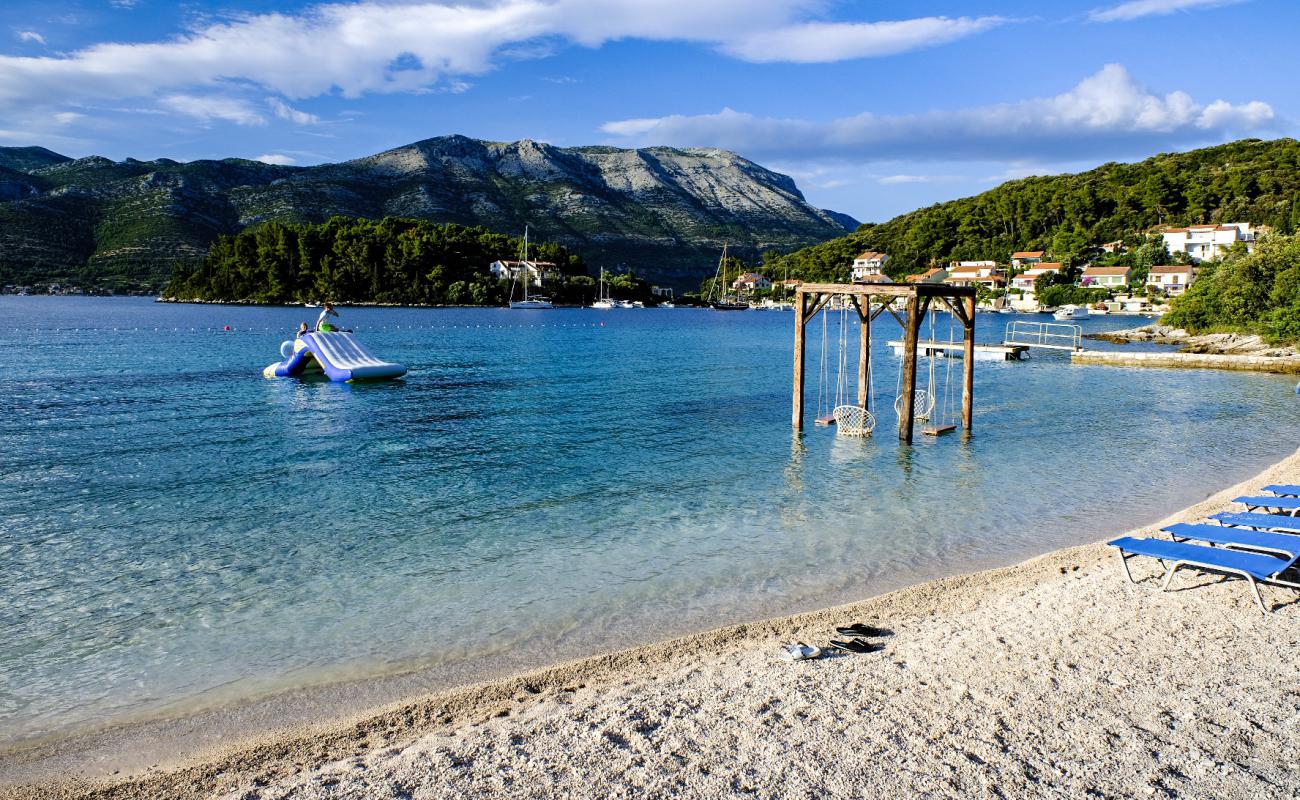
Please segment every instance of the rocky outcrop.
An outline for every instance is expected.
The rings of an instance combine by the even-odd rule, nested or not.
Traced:
[[[1255,334],[1233,333],[1218,333],[1193,335],[1182,329],[1160,324],[1152,324],[1131,329],[1093,334],[1088,337],[1114,343],[1124,343],[1138,341],[1179,346],[1179,353],[1190,354],[1233,355],[1267,358],[1290,358],[1300,356],[1300,349],[1287,345],[1271,345]]]
[[[562,242],[595,264],[632,269],[657,281],[688,287],[712,271],[723,242],[745,258],[769,249],[790,250],[839,236],[857,226],[851,217],[815,208],[806,201],[792,180],[730,152],[713,149],[559,147],[527,140],[503,144],[447,135],[347,162],[299,168],[235,159],[181,163],[168,160],[115,162],[98,156],[72,160],[41,148],[0,148],[0,219],[0,271],[27,282],[91,273],[165,279],[175,262],[196,259],[216,236],[271,220],[318,222],[337,215],[375,218],[390,215],[482,226],[514,234],[530,224],[535,237]]]

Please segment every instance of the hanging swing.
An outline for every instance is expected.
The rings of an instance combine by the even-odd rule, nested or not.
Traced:
[[[934,392],[936,375],[936,366],[937,350],[932,346],[934,342],[934,314],[931,312],[929,342],[931,346],[927,348],[928,366],[927,387],[915,389],[913,396],[913,416],[915,420],[928,421],[935,408],[936,401]],[[902,375],[903,371],[901,365],[897,375],[894,407],[897,417],[903,417]]]
[[[956,431],[955,416],[950,418],[950,410],[953,406],[952,371],[952,357],[948,355],[945,359],[945,372],[943,394],[943,402],[937,424],[924,426],[922,430],[922,434],[935,437]],[[949,311],[949,326],[945,354],[949,355],[956,344],[954,338],[955,324],[955,315]],[[930,380],[933,387],[934,373],[934,368],[932,363]],[[931,322],[931,338],[933,342],[933,316]]]
[[[842,303],[840,317],[839,342],[839,358],[835,405],[833,414],[838,434],[843,436],[860,437],[870,436],[876,425],[876,418],[869,408],[874,405],[874,371],[871,364],[871,353],[867,352],[868,407],[844,402],[846,391],[845,384],[847,368],[847,313],[848,303]],[[860,324],[869,325],[869,320],[862,320]]]
[[[836,420],[831,406],[828,385],[828,356],[829,328],[828,321],[830,312],[828,311],[822,315],[823,326],[820,349],[818,400],[815,424],[821,426],[836,424]]]

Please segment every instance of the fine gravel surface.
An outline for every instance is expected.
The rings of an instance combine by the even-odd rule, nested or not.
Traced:
[[[1157,797],[1274,798],[1300,795],[1300,596],[1285,588],[1263,587],[1273,613],[1261,615],[1245,583],[1183,571],[1166,594],[1159,592],[1157,563],[1132,562],[1139,586],[1126,582],[1113,549],[1098,544],[1058,551],[1013,567],[926,583],[850,606],[702,634],[561,666],[526,676],[442,694],[331,730],[306,731],[116,782],[49,784],[10,791],[22,796],[216,798],[259,800],[274,798],[611,797]],[[889,629],[878,652],[790,663],[780,657],[779,642],[796,640],[825,645],[839,625],[859,621]],[[1270,482],[1300,482],[1299,453],[1256,477],[1164,521],[1193,520],[1229,507],[1231,497]]]

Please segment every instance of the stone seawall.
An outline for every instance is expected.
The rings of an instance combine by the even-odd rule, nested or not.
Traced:
[[[1072,363],[1091,365],[1242,370],[1292,374],[1300,373],[1300,357],[1285,357],[1246,355],[1147,352],[1081,351],[1072,354]]]

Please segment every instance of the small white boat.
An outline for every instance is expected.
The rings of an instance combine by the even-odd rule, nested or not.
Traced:
[[[1054,314],[1055,320],[1080,320],[1089,318],[1090,314],[1087,306],[1080,306],[1072,304],[1067,304],[1059,308]]]
[[[605,272],[602,265],[598,287],[598,299],[593,302],[590,307],[593,309],[604,310],[608,310],[625,307],[622,302],[614,299],[606,292],[604,280],[604,276]]]

